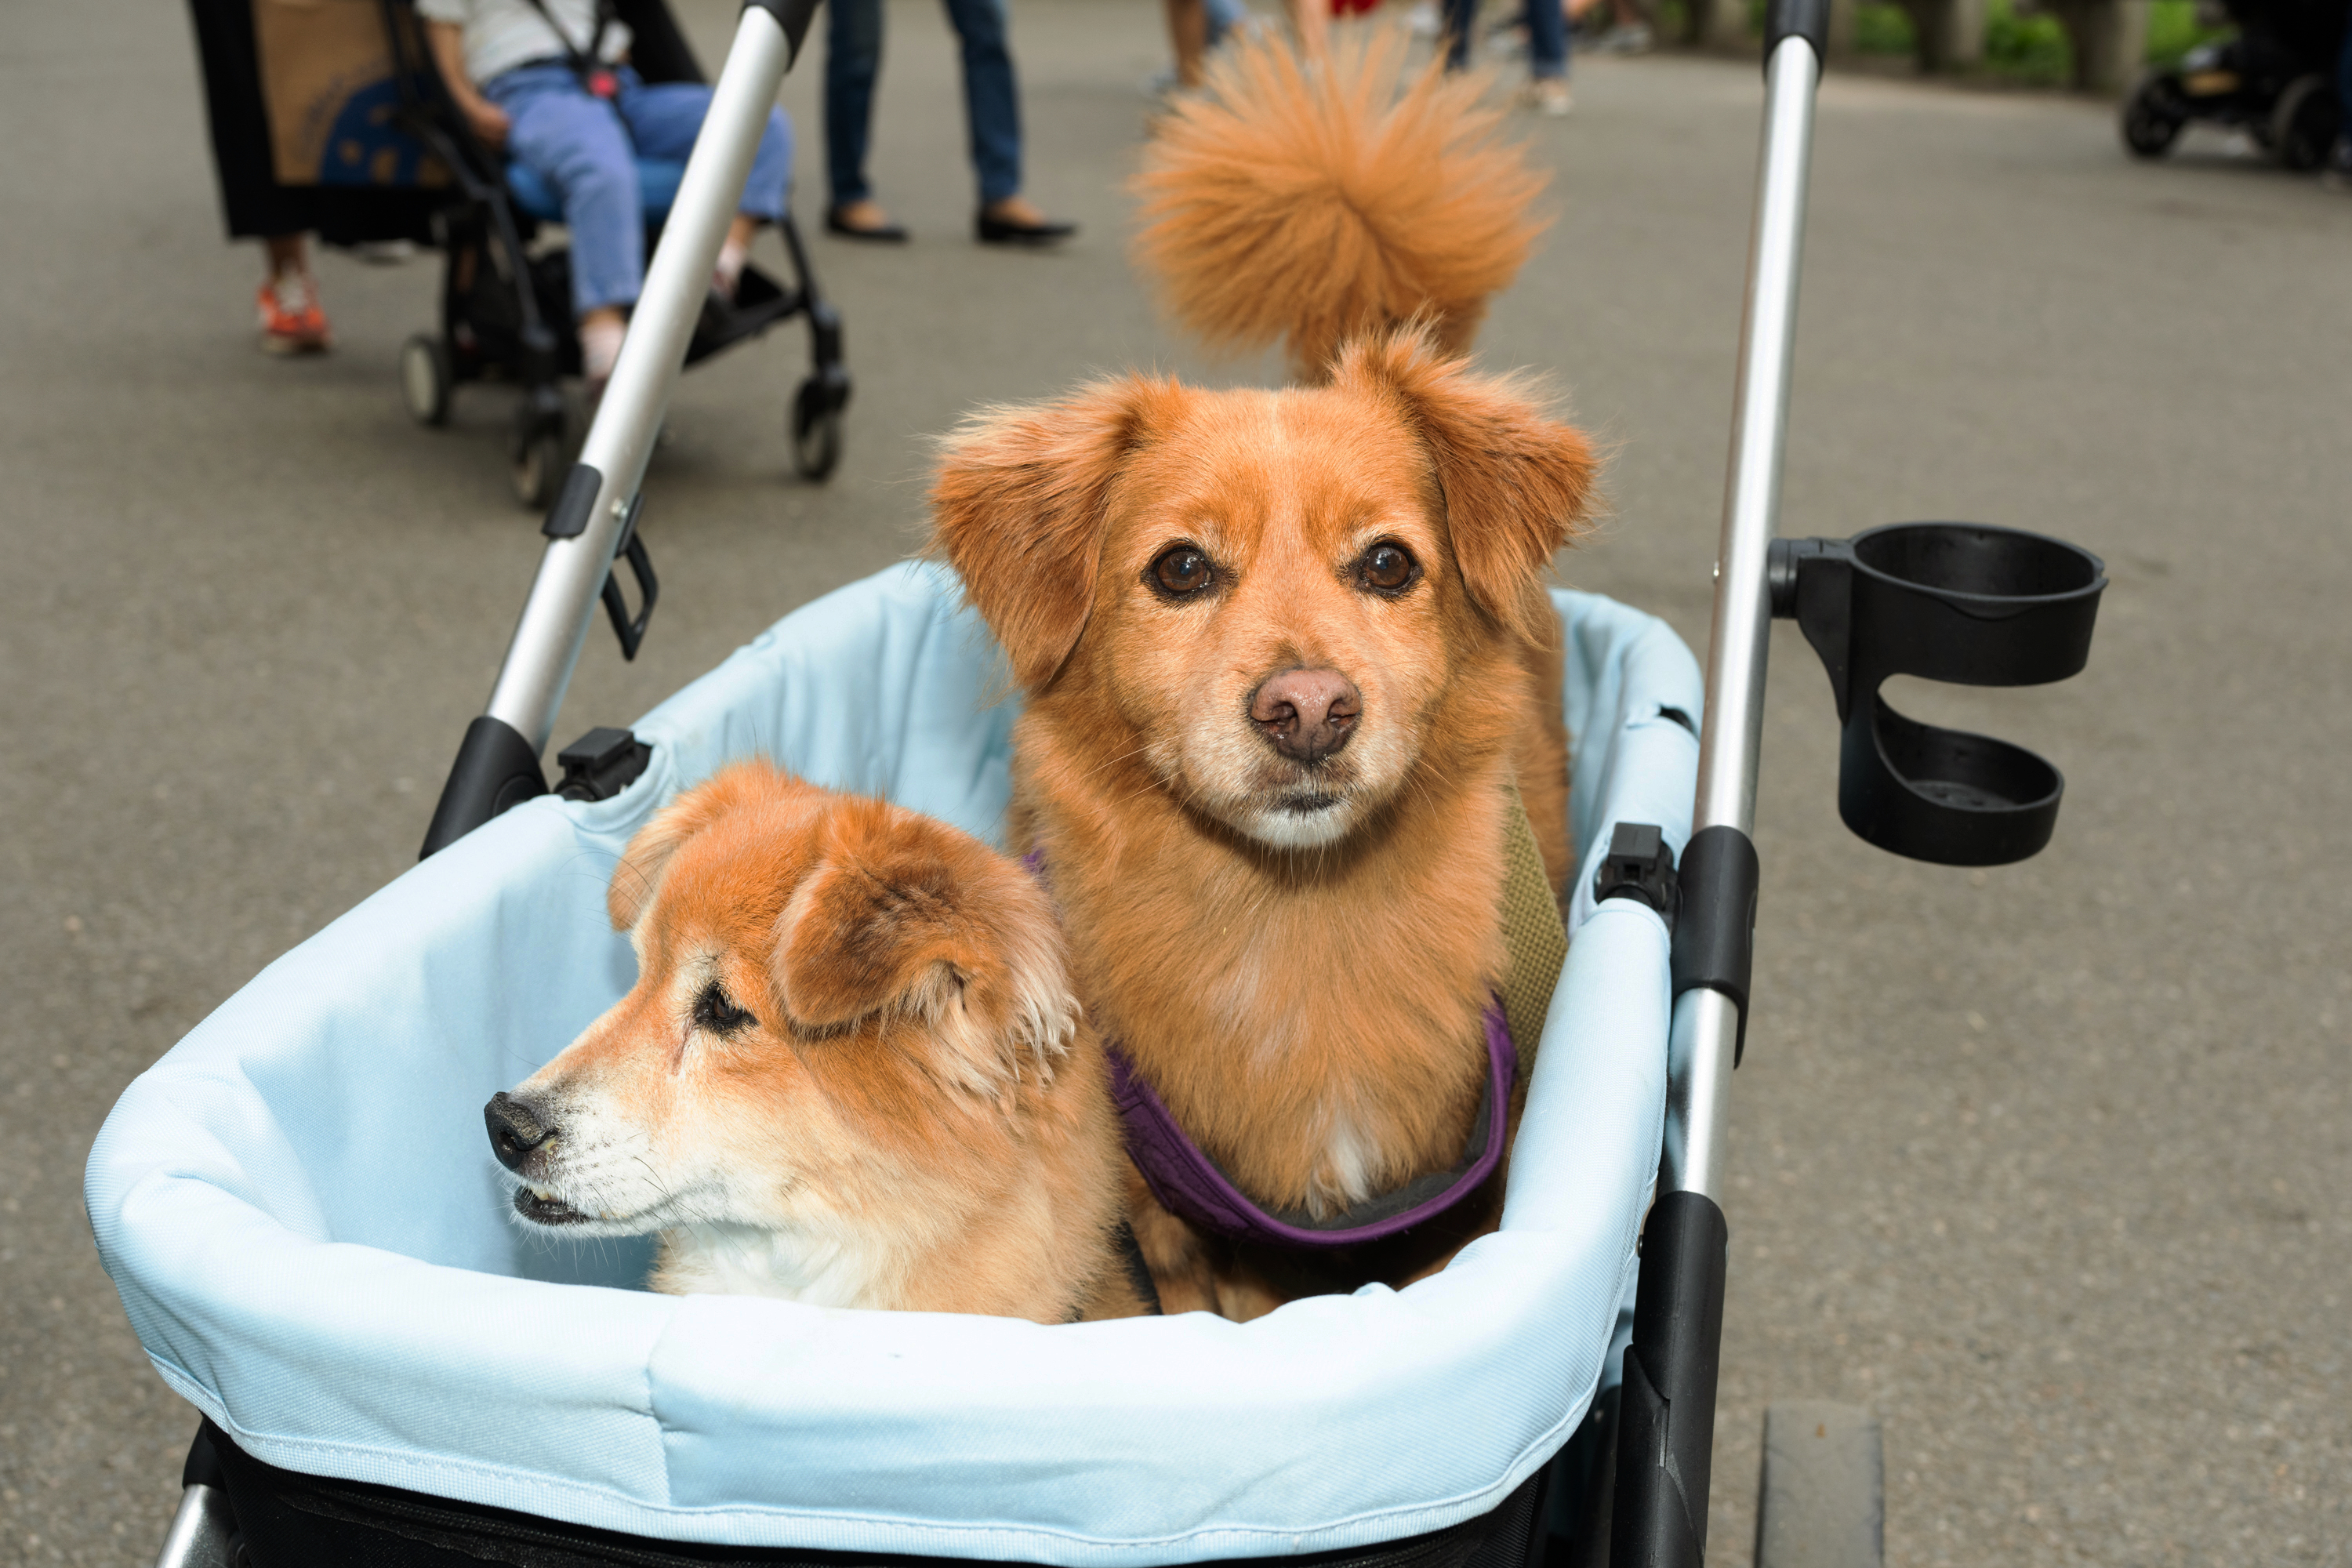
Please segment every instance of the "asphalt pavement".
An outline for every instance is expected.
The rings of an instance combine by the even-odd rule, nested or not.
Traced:
[[[2198,132],[2166,163],[2130,163],[2101,103],[1833,74],[1822,90],[1783,531],[1838,535],[1898,518],[1963,518],[2060,532],[2104,553],[2113,577],[2089,670],[2061,687],[1986,693],[1898,683],[1905,710],[2035,746],[2068,775],[2056,842],[2026,865],[1975,873],[1900,862],[1846,836],[1834,813],[1836,734],[1826,680],[1793,630],[1778,634],[1757,837],[1765,872],[1753,1020],[1728,1134],[1732,1254],[1712,1527],[1716,1562],[1748,1560],[1761,1407],[1783,1395],[1866,1403],[1885,1420],[1890,1563],[2342,1564],[2352,1561],[2352,730],[2346,692],[2352,629],[2352,203]],[[412,863],[443,770],[494,672],[541,542],[505,493],[506,391],[467,389],[447,432],[411,425],[394,379],[399,342],[430,320],[437,261],[320,263],[338,350],[298,363],[262,357],[248,327],[257,252],[222,243],[186,17],[177,6],[86,0],[16,9],[0,79],[0,1562],[139,1564],[159,1542],[194,1417],[146,1365],[90,1247],[79,1186],[91,1137],[121,1087],[259,968]],[[557,731],[628,721],[787,610],[916,546],[929,438],[979,403],[1044,396],[1094,371],[1151,363],[1227,383],[1272,377],[1272,361],[1208,365],[1159,322],[1123,258],[1129,168],[1164,52],[1156,7],[1139,0],[1021,0],[1016,16],[1034,195],[1087,229],[1058,254],[976,247],[950,43],[936,6],[894,2],[876,158],[880,195],[917,235],[903,251],[814,241],[858,378],[842,470],[824,488],[792,479],[783,417],[806,351],[791,329],[687,377],[648,480],[645,527],[665,588],[647,647],[632,666],[596,631]],[[1754,62],[1664,56],[1580,62],[1573,118],[1522,124],[1556,175],[1557,226],[1483,331],[1485,363],[1545,370],[1613,448],[1611,522],[1565,575],[1663,614],[1703,649],[1761,92]],[[821,202],[814,51],[784,94],[802,131],[800,212]],[[724,0],[680,7],[712,64],[730,26]]]

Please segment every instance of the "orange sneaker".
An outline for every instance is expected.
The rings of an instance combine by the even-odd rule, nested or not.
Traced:
[[[257,301],[261,348],[271,354],[287,355],[324,352],[331,345],[331,336],[315,282],[307,272],[284,272],[261,286]]]

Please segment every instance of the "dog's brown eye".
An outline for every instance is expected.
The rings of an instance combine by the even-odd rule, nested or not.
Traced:
[[[757,1023],[752,1014],[734,1004],[716,981],[705,986],[696,998],[693,1009],[693,1021],[698,1028],[725,1037]]]
[[[1381,542],[1367,552],[1360,563],[1360,579],[1366,587],[1382,593],[1396,593],[1409,587],[1418,576],[1418,565],[1412,554],[1401,545]]]
[[[1211,585],[1215,575],[1208,556],[1197,546],[1187,542],[1171,547],[1153,560],[1147,574],[1149,584],[1163,595],[1173,597],[1184,597],[1199,593]]]

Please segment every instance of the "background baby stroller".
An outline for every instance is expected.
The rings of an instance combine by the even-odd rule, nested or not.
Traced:
[[[2125,144],[2137,156],[2152,158],[2167,153],[2189,122],[2204,121],[2246,132],[2286,170],[2305,171],[2317,167],[2327,155],[2343,122],[2334,81],[2346,25],[2346,9],[2339,0],[2224,0],[2237,35],[2200,45],[2174,67],[2150,70],[2123,106],[2119,126]]]
[[[1720,1136],[1746,1018],[1759,868],[1751,839],[1770,620],[1793,617],[1826,665],[1843,731],[1840,815],[1870,843],[1924,860],[1977,866],[2024,859],[2048,842],[2063,784],[2051,765],[2019,748],[1908,721],[1879,696],[1888,676],[2000,686],[2063,679],[2083,668],[2105,579],[2098,558],[2054,539],[1964,523],[1903,523],[1843,540],[1775,540],[1814,100],[1829,19],[1826,0],[1776,0],[1767,10],[1765,128],[1706,680],[1661,623],[1585,595],[1560,595],[1580,770],[1643,773],[1643,787],[1580,820],[1581,912],[1553,1018],[1591,1005],[1583,1053],[1550,1021],[1513,1160],[1511,1202],[1552,1200],[1543,1225],[1505,1227],[1406,1290],[1303,1301],[1245,1326],[1185,1317],[1046,1330],[996,1320],[803,1310],[787,1361],[758,1361],[767,1304],[596,1289],[566,1300],[572,1332],[547,1334],[543,1277],[499,1273],[513,1245],[475,1191],[403,1194],[497,1247],[435,1263],[417,1256],[419,1230],[348,1247],[336,1226],[398,1157],[444,1168],[410,1079],[458,1044],[497,1054],[569,1027],[525,992],[577,1010],[614,986],[600,899],[534,897],[555,878],[577,892],[589,836],[600,858],[672,789],[736,752],[769,748],[816,777],[877,757],[896,798],[949,817],[1003,808],[1007,708],[971,708],[993,675],[971,656],[952,582],[903,567],[802,610],[641,726],[594,732],[564,753],[566,808],[521,805],[549,792],[539,762],[599,595],[631,534],[645,464],[727,216],[725,147],[752,141],[814,0],[751,0],[628,344],[549,527],[550,541],[488,711],[474,721],[442,795],[420,868],[272,970],[125,1096],[91,1156],[88,1213],[158,1370],[208,1411],[163,1563],[459,1563],[1052,1562],[1120,1567],[1282,1557],[1330,1568],[1697,1568],[1704,1555],[1727,1254]],[[1881,1468],[1874,1426],[1857,1411],[1810,1405],[1768,1415],[1757,1561],[1765,1568],[1878,1563]],[[1580,1123],[1565,1115],[1612,1073],[1625,1094]],[[1430,1333],[1444,1309],[1485,1314],[1477,1335]],[[236,1224],[251,1271],[218,1267],[223,1225]],[[1640,1265],[1628,1339],[1617,1328],[1639,1220]],[[1604,1185],[1625,1202],[1622,1231],[1591,1223]],[[936,755],[950,710],[962,714],[969,747]],[[1604,1349],[1623,1382],[1594,1398]],[[1569,1383],[1559,1344],[1591,1345]]]
[[[553,501],[569,445],[566,411],[557,378],[581,373],[581,352],[572,320],[569,249],[533,244],[542,224],[561,222],[561,203],[543,179],[479,143],[440,81],[409,0],[380,0],[394,52],[402,124],[450,170],[458,198],[436,216],[435,235],[446,253],[439,330],[408,339],[400,357],[404,393],[412,416],[429,427],[446,424],[457,385],[484,379],[512,380],[522,387],[510,444],[512,486],[519,503],[538,510]],[[801,475],[819,481],[830,475],[840,457],[842,416],[853,387],[842,360],[841,318],[822,292],[790,212],[777,225],[794,278],[789,288],[754,266],[746,266],[731,305],[712,292],[702,300],[684,360],[690,366],[799,315],[809,326],[812,370],[794,393],[787,416],[794,462]],[[662,0],[604,0],[604,8],[632,30],[632,67],[647,83],[705,80],[690,48]],[[651,253],[677,192],[685,165],[639,159],[637,168]]]

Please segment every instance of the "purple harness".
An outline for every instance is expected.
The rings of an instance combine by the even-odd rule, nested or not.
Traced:
[[[1163,1207],[1203,1229],[1231,1238],[1281,1247],[1326,1249],[1350,1247],[1396,1236],[1450,1209],[1478,1189],[1498,1166],[1505,1148],[1509,1100],[1518,1058],[1498,1000],[1483,1015],[1488,1068],[1477,1116],[1462,1159],[1450,1170],[1429,1173],[1325,1219],[1294,1209],[1270,1212],[1253,1202],[1190,1137],[1116,1043],[1105,1042],[1112,1097],[1122,1118],[1129,1153]],[[1045,879],[1043,850],[1034,850],[1024,859],[1030,871]]]

